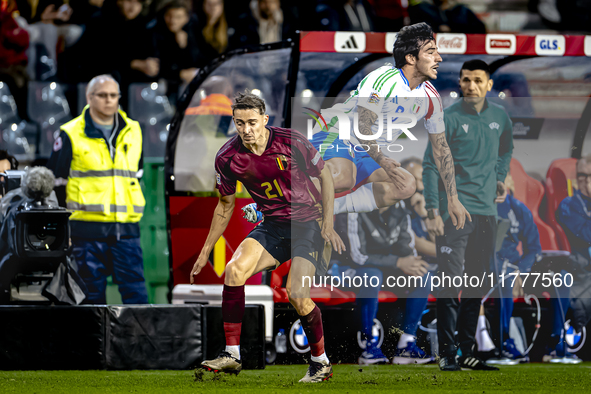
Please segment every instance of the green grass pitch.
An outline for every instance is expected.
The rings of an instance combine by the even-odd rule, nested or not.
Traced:
[[[459,392],[466,393],[591,393],[591,362],[575,365],[558,365],[534,364],[502,367],[500,372],[477,372],[473,371],[451,372],[441,372],[436,365],[395,366],[391,365],[364,367],[353,365],[334,365],[334,379],[320,384],[301,384],[297,382],[305,373],[306,365],[282,366],[270,366],[263,370],[252,370],[242,371],[239,376],[185,371],[0,371],[0,393],[194,393],[255,393],[259,394],[274,393],[313,393],[318,392],[353,393],[366,392],[370,393],[397,392],[406,394],[419,393],[426,394]]]

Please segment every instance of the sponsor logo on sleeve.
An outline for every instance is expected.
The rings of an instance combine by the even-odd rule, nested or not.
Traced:
[[[486,52],[489,54],[512,55],[516,53],[516,36],[511,34],[487,34],[486,39]]]
[[[372,92],[370,95],[369,100],[368,98],[368,103],[378,105],[379,101],[380,101],[380,97],[378,93],[379,92]]]
[[[318,151],[312,160],[312,163],[313,165],[317,165],[318,162],[321,157],[320,153]]]
[[[537,55],[552,56],[563,56],[565,52],[565,37],[561,35],[537,35],[535,38],[535,51]]]
[[[442,254],[443,253],[450,255],[453,250],[451,249],[453,248],[451,248],[447,246],[441,246],[440,250]]]
[[[359,53],[364,52],[366,48],[366,38],[365,33],[361,32],[335,32],[334,41],[334,47],[336,52],[340,52]]]
[[[467,49],[467,35],[458,33],[457,34],[447,33],[438,33],[436,36],[436,43],[439,49],[439,53],[446,54],[464,54]]]
[[[591,57],[591,36],[586,36],[584,42],[584,52],[586,56]]]
[[[58,137],[55,141],[53,145],[53,151],[57,152],[58,151],[63,147],[63,142],[61,137]]]

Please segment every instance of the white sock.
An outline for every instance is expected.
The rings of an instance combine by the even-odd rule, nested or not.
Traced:
[[[311,356],[311,360],[315,362],[318,362],[323,364],[327,364],[329,363],[329,359],[327,357],[325,352],[323,352],[320,356],[316,357],[315,356]]]
[[[406,348],[406,347],[410,342],[414,342],[416,341],[416,337],[412,335],[405,333],[403,333],[399,339],[397,347],[400,349]]]
[[[335,199],[334,208],[334,214],[345,213],[345,212],[354,213],[371,212],[374,210],[378,209],[373,191],[373,182],[362,186],[353,192],[345,196]]]
[[[486,326],[486,319],[484,315],[479,315],[477,326],[476,337],[477,347],[479,351],[483,352],[487,352],[493,350],[495,346],[490,336]]]
[[[237,345],[233,346],[226,346],[225,351],[229,353],[234,357],[239,360],[240,360],[240,345]]]

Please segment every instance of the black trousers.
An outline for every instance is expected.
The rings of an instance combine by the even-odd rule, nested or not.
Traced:
[[[437,327],[439,350],[440,356],[456,356],[458,342],[463,355],[472,355],[475,342],[475,336],[481,302],[482,298],[490,288],[490,278],[486,277],[482,282],[483,274],[487,275],[490,270],[491,262],[494,257],[494,252],[497,224],[495,216],[472,215],[472,222],[467,221],[463,229],[456,230],[449,218],[445,223],[444,235],[436,238],[438,266],[438,275],[442,280],[442,284],[437,295]],[[469,278],[473,276],[478,277],[480,284],[476,286],[476,281],[465,283],[464,274]],[[462,277],[462,285],[458,286],[459,279],[453,284],[453,277]],[[444,275],[452,278],[451,282],[443,280]],[[458,298],[460,290],[462,290],[461,303]],[[458,338],[453,334],[458,330]]]

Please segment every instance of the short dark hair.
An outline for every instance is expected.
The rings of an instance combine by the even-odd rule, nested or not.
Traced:
[[[186,0],[172,0],[163,5],[160,12],[161,12],[163,16],[167,12],[172,9],[183,9],[188,13],[186,14],[190,15],[190,7]]]
[[[17,170],[19,165],[19,163],[17,159],[13,156],[9,154],[7,150],[0,150],[0,161],[4,160],[8,160],[10,162],[11,166],[11,170]]]
[[[247,89],[246,89],[244,93],[240,92],[236,95],[235,100],[235,104],[232,105],[232,111],[239,110],[247,110],[249,109],[258,110],[259,114],[265,115],[266,111],[266,105],[264,100],[258,96],[252,93]]]
[[[462,76],[462,71],[464,70],[473,71],[477,70],[481,70],[485,72],[487,76],[487,78],[490,78],[490,68],[487,63],[479,59],[475,59],[464,62],[460,71],[460,79]]]
[[[417,58],[421,48],[427,43],[434,40],[433,31],[431,27],[425,22],[419,23],[403,27],[398,34],[393,49],[393,55],[396,68],[400,69],[407,64],[406,55],[410,54]]]

